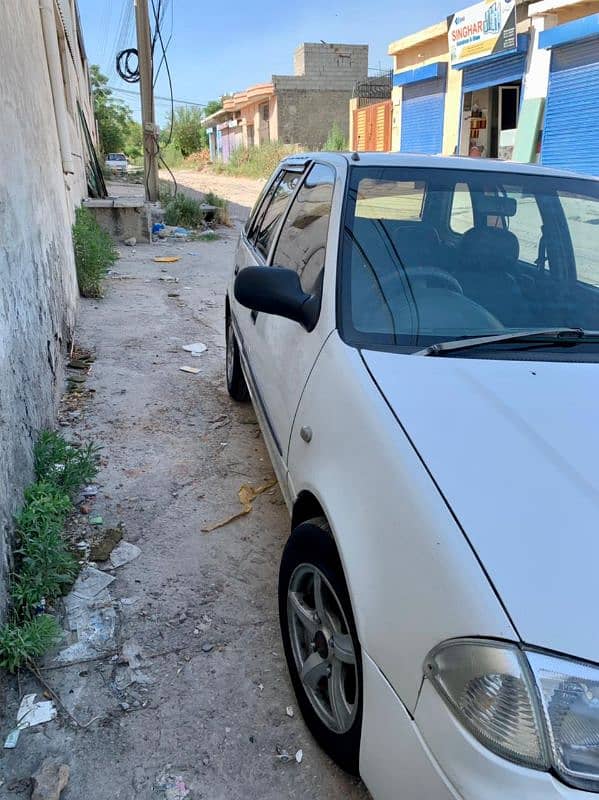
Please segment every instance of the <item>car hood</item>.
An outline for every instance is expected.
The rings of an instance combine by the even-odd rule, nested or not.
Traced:
[[[599,627],[595,628],[599,574],[599,364],[540,362],[444,357],[426,357],[369,351],[362,354],[367,367],[446,500],[487,573],[523,641],[599,663]]]

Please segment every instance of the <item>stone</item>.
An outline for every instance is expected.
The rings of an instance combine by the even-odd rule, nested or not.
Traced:
[[[70,771],[68,766],[63,764],[58,764],[48,759],[46,759],[41,765],[37,772],[32,776],[33,788],[31,796],[31,800],[59,800],[61,793],[68,783]]]
[[[135,237],[130,237],[126,239],[125,238],[124,243],[126,245],[132,247],[136,245],[137,241]]]
[[[96,535],[91,543],[90,558],[93,561],[103,562],[108,560],[112,551],[122,539],[124,531],[123,526],[118,526],[113,528],[109,528]]]

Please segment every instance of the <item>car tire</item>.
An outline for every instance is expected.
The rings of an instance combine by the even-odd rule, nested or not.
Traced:
[[[239,349],[230,316],[226,318],[226,375],[227,389],[230,396],[235,400],[239,402],[246,402],[249,398],[249,393],[241,365]]]
[[[300,524],[292,533],[283,551],[279,576],[279,614],[284,650],[291,679],[301,713],[311,733],[328,755],[344,770],[354,775],[359,775],[359,758],[362,718],[363,689],[361,651],[343,570],[330,529],[323,517]]]

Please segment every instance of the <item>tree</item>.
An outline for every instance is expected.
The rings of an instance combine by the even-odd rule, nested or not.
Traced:
[[[141,136],[141,126],[133,120],[131,111],[125,103],[113,97],[112,91],[108,86],[108,78],[102,74],[98,65],[91,65],[90,73],[94,110],[98,126],[101,152],[105,155],[110,152],[124,152],[128,155],[134,156],[133,152],[128,152],[128,143],[132,144],[134,151],[138,131],[133,127],[138,125]]]
[[[203,113],[199,108],[188,106],[183,106],[175,110],[172,125],[172,141],[182,154],[185,157],[202,149],[207,148],[208,144],[207,135],[203,126]],[[171,123],[171,119],[169,115],[165,131],[167,138]]]
[[[210,100],[206,105],[204,109],[204,116],[208,117],[214,113],[222,109],[222,100]]]

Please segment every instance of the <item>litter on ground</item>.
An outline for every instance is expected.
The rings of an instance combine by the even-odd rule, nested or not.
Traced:
[[[295,759],[298,764],[302,763],[303,757],[303,751],[304,750],[300,749],[296,752],[295,757]]]
[[[206,526],[202,528],[202,532],[209,533],[234,521],[250,513],[252,509],[252,503],[259,495],[272,488],[276,485],[277,481],[274,479],[255,488],[247,484],[243,484],[238,491],[239,500],[242,506],[242,510],[218,522]]]
[[[183,351],[190,352],[192,356],[198,356],[207,350],[207,345],[201,342],[197,342],[189,344],[182,346]]]
[[[122,540],[112,551],[110,555],[110,562],[113,568],[117,568],[130,562],[137,558],[141,553],[141,549],[134,544]]]
[[[197,374],[201,371],[197,368],[188,366],[181,366],[179,369],[184,372],[192,374]]]
[[[55,718],[57,714],[54,704],[51,700],[47,700],[35,702],[36,694],[28,694],[23,697],[17,715],[17,728],[21,730],[47,722]]]
[[[180,260],[180,256],[158,256],[153,258],[154,262],[163,263],[172,263],[176,262]]]
[[[20,733],[20,729],[16,728],[11,731],[8,735],[5,740],[4,747],[6,749],[13,749],[16,747],[19,737]]]
[[[293,717],[294,715],[294,710],[292,706],[287,706],[286,709],[286,713],[288,717]]]

